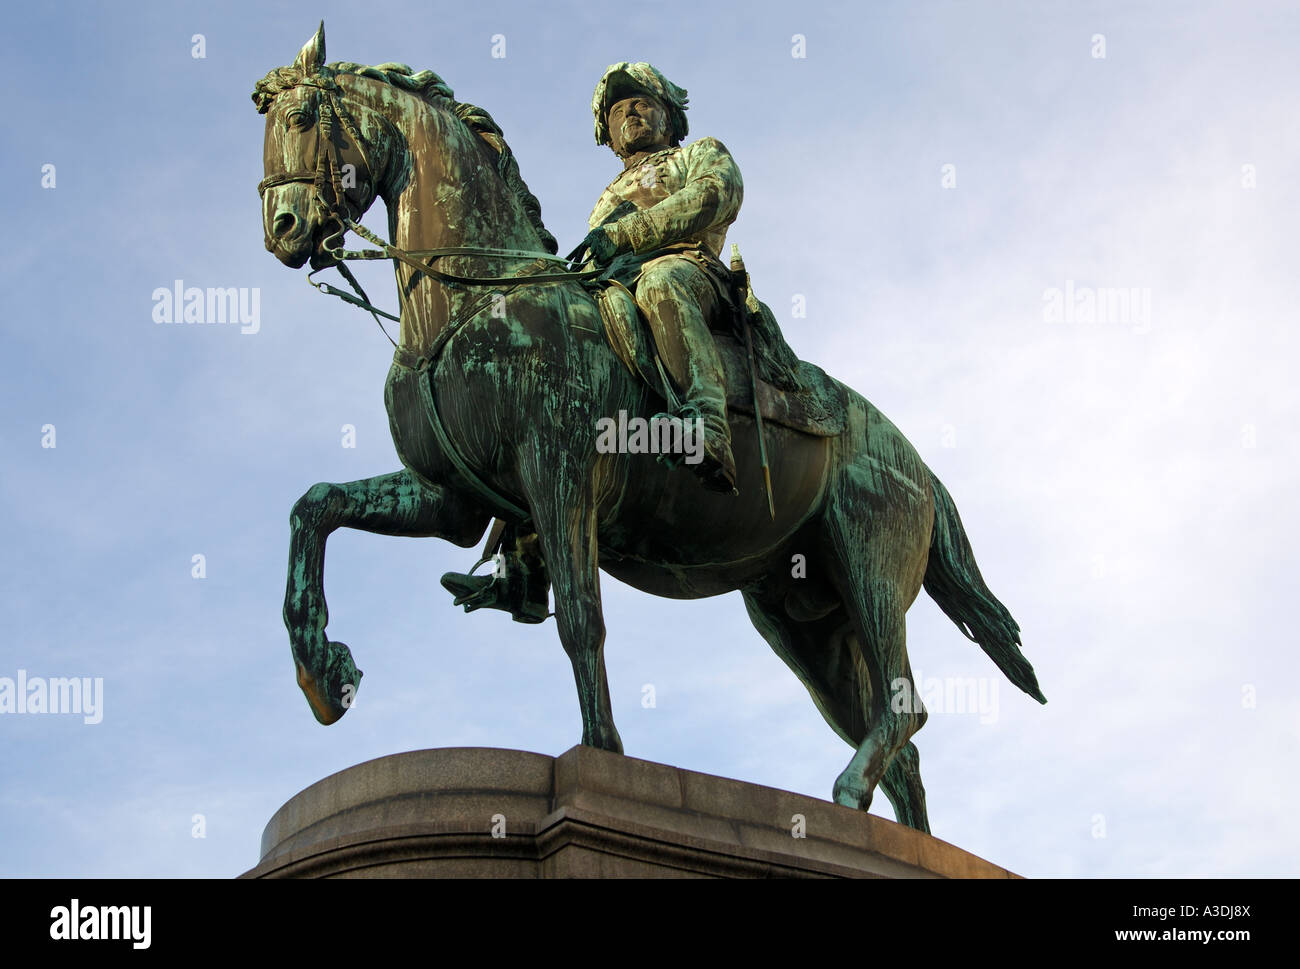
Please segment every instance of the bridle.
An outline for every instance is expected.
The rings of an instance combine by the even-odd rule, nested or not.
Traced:
[[[447,247],[423,250],[405,250],[395,247],[352,219],[343,185],[343,168],[334,140],[339,126],[353,144],[373,182],[375,175],[359,127],[343,107],[337,82],[321,73],[303,78],[298,85],[314,87],[320,92],[316,130],[316,168],[269,174],[258,183],[259,198],[267,189],[296,182],[313,183],[316,202],[339,227],[324,239],[322,247],[355,292],[355,296],[311,278],[326,267],[308,273],[307,280],[317,290],[369,311],[390,343],[396,344],[384,329],[379,316],[401,323],[399,318],[372,305],[359,282],[346,265],[347,260],[393,259],[417,271],[413,282],[423,275],[455,287],[508,286],[504,293],[488,293],[459,318],[448,321],[425,356],[432,360],[452,334],[494,301],[522,284],[582,281],[602,275],[603,269],[576,271],[567,269],[574,256],[560,257],[549,252],[483,247]],[[510,276],[470,277],[433,269],[433,261],[445,256],[474,256],[529,259],[533,261]],[[349,250],[342,248],[343,239],[349,229],[379,249]],[[559,263],[567,268],[558,272],[538,272],[546,263]],[[325,202],[324,187],[328,183],[332,189],[333,203]],[[399,297],[404,297],[403,287],[399,287]],[[336,238],[340,245],[329,245]]]
[[[334,152],[336,126],[341,122],[372,178],[374,174],[364,147],[364,140],[351,116],[344,112],[336,94],[339,88],[338,83],[322,75],[315,75],[300,80],[300,86],[315,87],[320,94],[316,127],[316,167],[312,170],[288,171],[267,176],[258,183],[259,197],[264,197],[266,189],[297,182],[311,182],[315,190],[315,202],[326,211],[327,216],[339,224],[341,230],[326,238],[327,242],[337,236],[341,237],[345,219],[351,215],[346,207],[346,195],[342,184],[344,167]],[[327,181],[331,184],[334,201],[328,205],[324,198],[324,187]],[[322,141],[327,149],[322,152]]]

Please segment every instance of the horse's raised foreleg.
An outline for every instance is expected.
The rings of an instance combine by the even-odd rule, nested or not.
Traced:
[[[556,455],[553,462],[539,457],[523,468],[523,476],[531,501],[535,525],[552,585],[556,623],[562,645],[573,666],[583,724],[582,744],[619,753],[624,751],[613,717],[603,650],[605,633],[599,581],[596,510],[590,481],[590,472]]]
[[[349,527],[386,535],[413,537],[442,537],[464,547],[473,543],[486,527],[487,519],[461,506],[448,491],[422,484],[410,471],[402,471],[343,484],[319,483],[310,488],[294,505],[290,518],[291,534],[287,584],[283,615],[288,630],[299,683],[318,722],[328,725],[338,721],[352,704],[361,676],[345,643],[329,641],[325,633],[329,614],[323,588],[324,560],[327,537],[339,527]]]

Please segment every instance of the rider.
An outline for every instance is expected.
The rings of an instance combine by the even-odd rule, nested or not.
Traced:
[[[685,374],[684,401],[670,416],[702,420],[705,460],[696,466],[707,487],[727,493],[734,491],[735,477],[721,361],[708,325],[732,310],[732,277],[720,258],[728,227],[736,220],[743,196],[743,184],[738,167],[722,143],[708,136],[683,147],[679,143],[687,132],[685,90],[673,84],[650,64],[622,62],[609,67],[596,88],[592,103],[597,144],[607,144],[623,162],[623,172],[604,190],[588,221],[592,228],[582,244],[606,273],[631,289],[652,330],[657,350],[673,372]]]
[[[673,372],[687,375],[682,401],[669,416],[701,422],[705,459],[693,467],[709,489],[734,494],[735,476],[721,360],[708,325],[732,309],[732,277],[720,258],[728,227],[736,220],[743,195],[743,182],[735,162],[721,142],[708,136],[685,146],[687,93],[646,62],[611,64],[597,86],[592,100],[597,145],[608,145],[623,163],[623,171],[602,193],[589,219],[591,230],[579,246],[605,274],[630,288],[650,325],[658,351]],[[504,608],[521,622],[541,622],[547,615],[547,580],[535,537],[508,529],[494,576],[446,573],[441,582],[468,611],[483,607]]]

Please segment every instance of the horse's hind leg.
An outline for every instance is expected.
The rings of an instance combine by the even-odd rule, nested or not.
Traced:
[[[838,608],[825,618],[809,622],[796,621],[787,613],[782,596],[769,594],[764,590],[751,588],[742,593],[749,617],[757,630],[808,690],[817,708],[830,727],[849,745],[856,748],[866,734],[859,697],[858,679],[864,671],[858,668],[856,646],[843,607]]]
[[[871,691],[869,675],[856,634],[842,605],[822,619],[808,622],[791,619],[780,597],[769,596],[754,588],[743,593],[749,617],[757,630],[806,687],[819,711],[834,731],[854,749],[861,745],[867,734],[863,696]],[[881,782],[900,823],[929,833],[928,821],[916,747],[909,741],[890,762]]]
[[[573,668],[583,724],[582,744],[622,754],[622,743],[614,723],[603,651],[606,630],[602,610],[598,566],[597,521],[589,469],[581,467],[577,461],[565,460],[565,453],[539,446],[521,468],[554,597],[554,609],[559,637]]]
[[[921,779],[919,764],[919,754],[915,745],[909,739],[890,762],[880,782],[881,787],[892,804],[898,822],[926,833],[930,832],[924,789]]]
[[[834,560],[833,576],[857,634],[867,673],[862,698],[868,729],[852,760],[836,781],[834,792],[836,802],[866,810],[890,763],[925,722],[926,713],[914,689],[906,650],[905,613],[921,587],[930,532],[920,524],[928,509],[923,502],[911,503],[895,492],[886,497],[878,494],[869,477],[850,467],[835,489],[824,525]],[[898,774],[903,793],[908,793],[907,759]],[[914,809],[915,793],[907,799],[910,814]]]
[[[884,775],[890,763],[924,722],[926,714],[912,689],[905,651],[904,606],[897,588],[887,581],[872,581],[857,590],[845,590],[852,599],[851,610],[867,671],[869,689],[863,689],[862,701],[869,727],[853,758],[834,784],[834,798],[839,803],[866,810],[870,805],[874,789]],[[899,704],[892,701],[905,690],[908,702]]]
[[[290,637],[299,683],[318,722],[329,725],[340,719],[349,707],[362,677],[346,644],[330,641],[324,633],[329,614],[323,588],[325,541],[336,528],[349,527],[381,534],[409,537],[440,537],[466,547],[478,539],[488,521],[482,514],[461,504],[450,492],[421,483],[410,471],[402,471],[343,484],[319,483],[308,490],[295,505],[290,516],[291,534],[287,584],[283,615]]]

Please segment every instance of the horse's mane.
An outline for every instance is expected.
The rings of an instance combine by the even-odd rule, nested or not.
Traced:
[[[338,74],[353,75],[383,81],[414,94],[430,104],[447,101],[455,115],[494,150],[498,158],[497,172],[517,198],[548,252],[557,253],[559,243],[546,228],[541,218],[540,203],[529,189],[521,176],[516,158],[506,141],[502,130],[486,110],[471,104],[456,101],[452,89],[434,71],[426,70],[416,72],[406,64],[392,63],[369,66],[348,62],[331,62],[321,70],[328,78]],[[299,85],[306,79],[298,67],[281,67],[273,70],[256,84],[252,97],[259,113],[266,113],[278,95]]]

